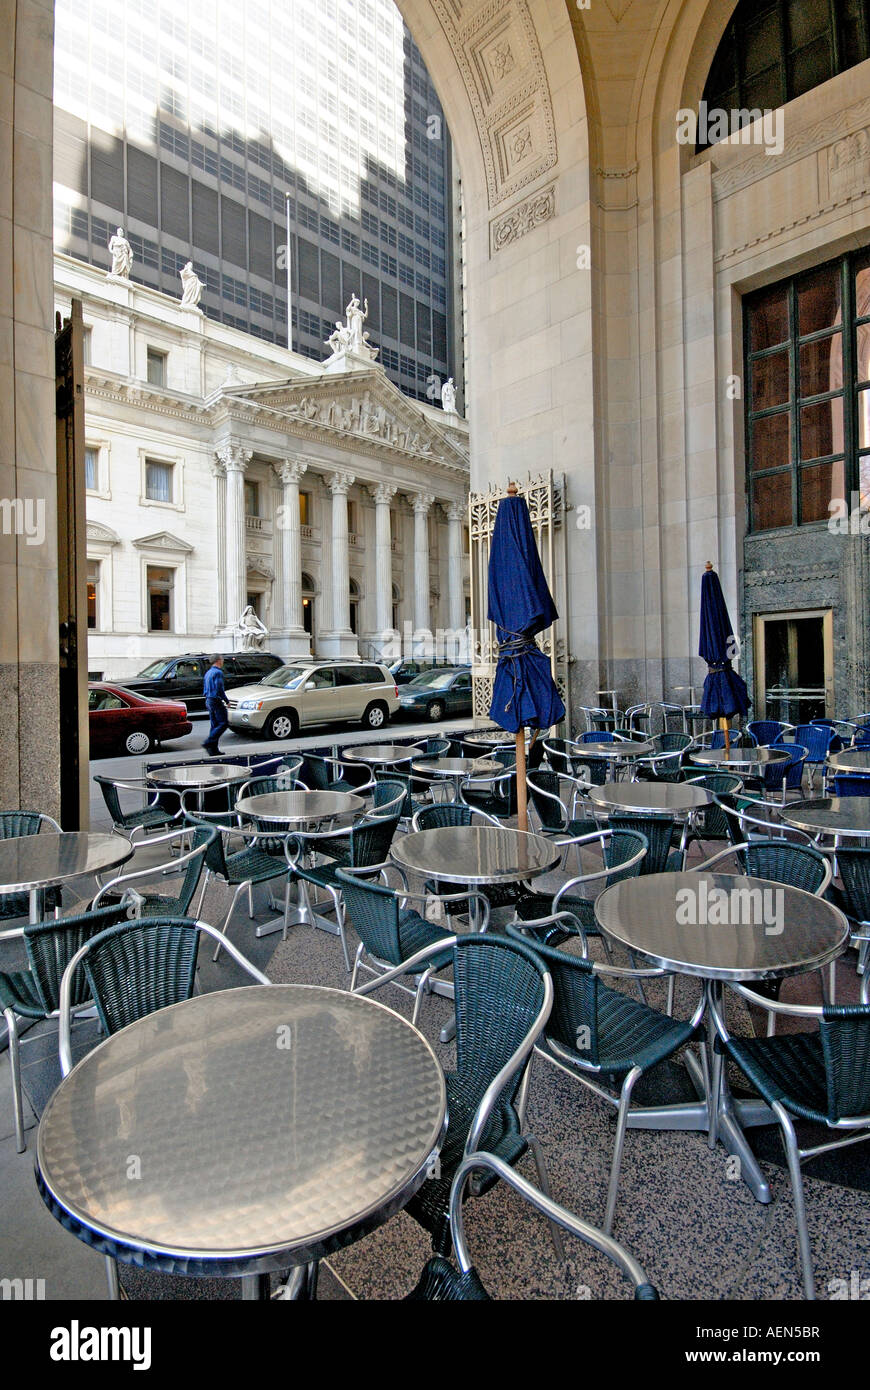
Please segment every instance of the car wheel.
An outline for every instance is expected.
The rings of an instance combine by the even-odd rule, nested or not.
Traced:
[[[127,753],[135,755],[147,754],[152,748],[153,744],[152,738],[147,732],[140,730],[130,732],[126,737],[124,746]]]
[[[444,717],[445,709],[443,703],[437,700],[428,705],[427,714],[430,721],[435,722],[439,721]]]
[[[268,717],[265,726],[265,731],[268,737],[278,740],[294,737],[298,730],[299,721],[296,711],[292,709],[277,710]]]
[[[366,709],[363,716],[362,721],[363,726],[374,730],[382,728],[389,722],[389,713],[387,708],[384,704],[377,702],[369,705]]]

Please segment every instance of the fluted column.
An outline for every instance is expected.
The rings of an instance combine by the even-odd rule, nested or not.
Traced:
[[[247,570],[244,489],[244,474],[252,455],[252,450],[245,448],[236,441],[229,441],[216,449],[216,458],[223,467],[226,477],[226,545],[227,563],[226,567],[227,623],[232,626],[237,623],[246,605],[247,597]]]
[[[283,625],[291,635],[304,634],[302,602],[302,554],[300,508],[300,480],[307,470],[307,464],[300,460],[287,460],[275,466],[275,471],[283,486],[280,534],[283,572]]]
[[[219,629],[225,627],[227,622],[226,561],[227,554],[226,533],[226,474],[224,466],[216,454],[212,462],[212,471],[215,479],[216,499],[216,576],[217,584],[215,600],[215,626]]]
[[[463,583],[463,562],[462,529],[466,514],[465,503],[453,502],[447,507],[448,525],[448,626],[456,633],[465,626],[465,609]]]
[[[414,536],[414,559],[415,629],[420,630],[430,630],[430,581],[429,558],[428,515],[435,500],[433,494],[414,494],[411,499],[415,517]]]
[[[386,640],[385,634],[392,629],[392,560],[391,503],[397,491],[396,485],[382,483],[371,488],[371,494],[375,503],[375,568],[376,574],[375,597],[375,625],[377,636],[382,641]]]
[[[332,624],[333,632],[339,636],[350,635],[350,584],[347,494],[355,479],[353,473],[341,471],[330,474],[326,479],[326,485],[332,497],[332,561],[333,603]]]

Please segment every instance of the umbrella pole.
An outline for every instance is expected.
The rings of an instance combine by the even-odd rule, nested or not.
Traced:
[[[527,801],[525,729],[521,726],[516,733],[517,814],[519,831],[528,831]]]
[[[726,756],[730,753],[730,728],[728,719],[723,716],[720,720],[721,728],[724,734],[724,743],[726,754]]]

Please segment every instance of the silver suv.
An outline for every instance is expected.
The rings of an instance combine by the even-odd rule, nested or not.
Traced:
[[[363,662],[319,661],[300,659],[280,667],[258,683],[237,688],[228,693],[228,721],[235,731],[262,731],[270,738],[283,739],[293,737],[302,726],[331,722],[361,721],[365,727],[375,730],[384,727],[399,707],[398,689],[387,667]]]

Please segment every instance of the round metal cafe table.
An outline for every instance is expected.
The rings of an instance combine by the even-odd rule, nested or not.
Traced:
[[[57,1219],[80,1239],[124,1263],[167,1273],[243,1278],[243,1298],[268,1297],[268,1273],[306,1265],[302,1286],[313,1297],[317,1261],[389,1220],[421,1186],[445,1127],[446,1099],[443,1072],[430,1044],[411,1024],[380,1003],[343,991],[304,985],[251,986],[201,995],[148,1015],[105,1040],[69,1073],[45,1108],[37,1134],[36,1177],[43,1200]],[[136,1181],[130,1179],[131,1154],[138,1160]]]
[[[828,756],[828,766],[836,772],[870,773],[870,749],[851,749],[847,748]]]
[[[647,815],[672,815],[700,810],[712,802],[712,795],[707,789],[687,783],[617,782],[610,782],[600,786],[594,786],[589,789],[589,799],[604,809],[643,813]]]
[[[466,779],[475,777],[484,778],[492,778],[507,774],[510,770],[497,761],[483,756],[479,759],[459,757],[422,758],[412,761],[411,770],[424,776],[453,781],[453,799],[458,801],[460,785]]]
[[[595,918],[608,937],[663,969],[702,978],[708,999],[720,1000],[724,982],[776,979],[819,969],[842,953],[849,941],[849,924],[843,913],[828,901],[794,887],[748,876],[697,872],[668,872],[624,880],[604,890],[595,901]],[[715,1130],[730,1153],[740,1156],[742,1177],[759,1201],[770,1202],[770,1187],[746,1141],[741,1125],[774,1123],[774,1117],[763,1101],[732,1099],[723,1073],[720,1106],[715,1117],[697,1058],[688,1048],[683,1056],[700,1100],[686,1104],[647,1107],[629,1118],[629,1127]],[[712,1075],[713,1051],[708,1051],[706,1072]]]
[[[264,828],[270,830],[280,826],[290,830],[301,827],[310,828],[344,815],[354,815],[365,808],[365,800],[354,793],[316,790],[283,790],[243,797],[236,801],[235,812],[266,824]],[[286,910],[286,927],[304,924],[314,925],[333,932],[332,924],[311,911],[297,890],[296,907]],[[285,930],[285,916],[283,910],[281,915],[257,926],[255,934],[259,938]],[[279,901],[270,900],[272,908],[284,907]]]
[[[180,764],[149,770],[146,775],[148,781],[158,788],[172,789],[182,793],[186,791],[196,791],[197,809],[202,810],[205,792],[248,780],[255,774],[251,768],[245,765],[219,762],[195,764]]]
[[[132,857],[135,847],[121,834],[73,831],[25,836],[0,841],[0,894],[29,893],[29,922],[34,923],[43,921],[45,890],[72,880],[119,867]]]
[[[822,835],[840,838],[870,838],[870,797],[849,797],[813,798],[802,802],[788,803],[779,809],[780,818],[789,825],[815,836]]]
[[[260,820],[291,825],[309,825],[347,814],[355,814],[364,808],[365,802],[363,798],[352,793],[323,790],[280,790],[239,798],[234,808],[237,813]]]
[[[390,744],[375,744],[341,748],[340,762],[358,762],[374,766],[390,766],[411,761],[419,755],[419,748]]]
[[[589,740],[579,745],[571,752],[572,762],[581,762],[584,754],[591,758],[617,761],[654,755],[656,751],[655,745],[649,741],[631,740],[620,741],[612,740]]]
[[[732,747],[728,751],[724,748],[702,749],[691,752],[692,763],[749,769],[750,770],[771,763],[784,762],[791,756],[788,750],[764,746],[747,748]]]
[[[548,872],[560,861],[561,849],[544,836],[501,827],[470,825],[438,828],[410,833],[399,837],[391,846],[390,858],[402,868],[426,876],[435,874],[440,881],[469,885],[488,885],[523,881]]]

